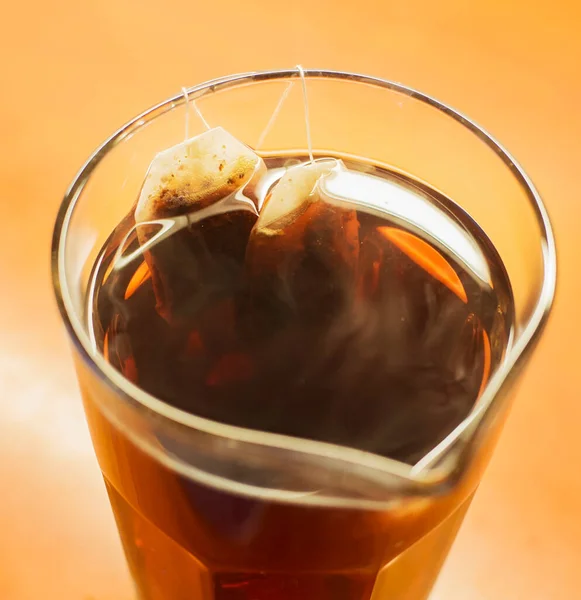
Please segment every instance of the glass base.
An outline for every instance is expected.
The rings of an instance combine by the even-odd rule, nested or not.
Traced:
[[[234,572],[215,564],[208,566],[198,559],[132,507],[110,483],[105,480],[130,569],[138,590],[140,600],[426,600],[430,592],[471,501],[472,495],[451,515],[422,538],[377,572],[364,571],[318,572]]]

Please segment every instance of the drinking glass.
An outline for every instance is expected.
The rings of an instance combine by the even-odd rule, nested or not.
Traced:
[[[342,153],[395,169],[424,181],[458,203],[486,232],[504,263],[514,293],[515,331],[506,355],[465,421],[414,466],[350,448],[225,425],[178,410],[138,388],[107,363],[95,346],[89,326],[92,269],[107,238],[135,202],[149,163],[156,152],[183,141],[186,120],[190,136],[205,131],[200,112],[210,126],[219,125],[252,147],[260,143],[263,152],[306,154],[303,98],[297,69],[234,75],[200,84],[155,106],[124,125],[95,151],[73,181],[58,214],[52,246],[53,281],[60,310],[72,342],[72,350],[91,434],[139,598],[149,600],[423,600],[428,595],[481,478],[517,388],[517,382],[546,321],[555,291],[556,264],[554,242],[548,218],[537,191],[519,165],[497,141],[465,116],[421,92],[378,78],[342,72],[305,70],[312,144],[318,155]],[[283,95],[287,96],[275,119],[269,118]]]

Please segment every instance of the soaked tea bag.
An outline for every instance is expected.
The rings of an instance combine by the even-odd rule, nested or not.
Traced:
[[[178,323],[188,319],[210,303],[219,303],[223,298],[235,296],[240,282],[241,267],[249,234],[257,215],[254,194],[254,185],[265,168],[262,158],[222,128],[218,126],[158,154],[150,165],[135,211],[137,234],[151,271],[159,314],[168,322]]]
[[[357,214],[352,205],[343,201],[338,201],[324,193],[322,185],[326,179],[346,169],[341,161],[334,159],[319,159],[311,162],[290,167],[272,189],[263,206],[250,238],[246,255],[246,267],[250,282],[250,295],[253,305],[253,313],[263,320],[262,326],[268,328],[272,325],[281,326],[281,320],[298,320],[303,325],[321,320],[321,314],[330,320],[348,303],[354,291],[359,247]],[[328,310],[320,310],[326,306]]]

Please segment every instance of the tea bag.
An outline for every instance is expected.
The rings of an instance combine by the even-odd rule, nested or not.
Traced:
[[[332,374],[324,370],[335,361],[330,357],[321,368],[312,368],[319,360],[328,331],[352,309],[355,293],[359,244],[358,237],[359,224],[353,205],[339,201],[324,192],[324,182],[345,169],[343,163],[335,159],[319,159],[288,167],[266,196],[248,243],[246,255],[246,291],[239,327],[243,344],[253,368],[253,376],[248,382],[224,383],[214,388],[215,400],[213,407],[228,406],[228,414],[220,416],[245,427],[314,439],[327,439],[327,419],[333,411]],[[318,400],[313,401],[314,389]]]
[[[254,194],[254,186],[265,168],[262,158],[222,128],[218,126],[158,154],[151,163],[135,209],[135,219],[138,237],[151,271],[158,312],[167,322],[174,323],[188,319],[209,302],[218,302],[222,297],[234,295],[240,281],[241,267],[249,234],[257,216]]]
[[[354,291],[359,248],[357,215],[352,205],[324,194],[323,185],[325,179],[335,176],[345,168],[341,161],[334,159],[319,159],[311,162],[290,167],[272,189],[262,208],[249,240],[246,256],[246,266],[254,315],[262,314],[262,327],[281,326],[280,320],[300,320],[302,326],[321,318],[321,314],[330,319],[348,303]],[[279,322],[269,323],[269,318]],[[320,310],[326,305],[327,311]]]
[[[249,192],[252,188],[249,184],[256,174],[264,168],[263,160],[248,147],[222,128],[216,127],[161,152],[154,158],[148,170],[135,211],[136,223],[165,218],[175,217],[197,211],[227,197],[244,188]]]

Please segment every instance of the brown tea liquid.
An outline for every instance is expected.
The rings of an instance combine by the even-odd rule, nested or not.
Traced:
[[[264,236],[252,231],[258,215],[245,204],[225,212],[208,212],[150,248],[153,263],[142,256],[130,216],[111,235],[94,274],[94,294],[90,303],[91,324],[98,349],[124,376],[157,398],[198,416],[243,427],[356,448],[413,464],[452,431],[469,413],[510,343],[513,320],[510,284],[500,258],[483,232],[465,212],[438,192],[394,172],[343,159],[351,172],[341,196],[357,198],[331,208],[315,203],[295,215],[288,227]],[[427,531],[412,518],[406,532],[381,512],[297,505],[229,494],[179,476],[132,445],[121,432],[102,419],[94,434],[115,458],[115,476],[106,481],[131,567],[142,594],[147,600],[209,598],[223,600],[361,600],[369,598],[379,569]],[[266,158],[271,186],[287,165],[305,158]],[[265,184],[259,204],[269,195]],[[134,259],[115,263],[120,255]]]

